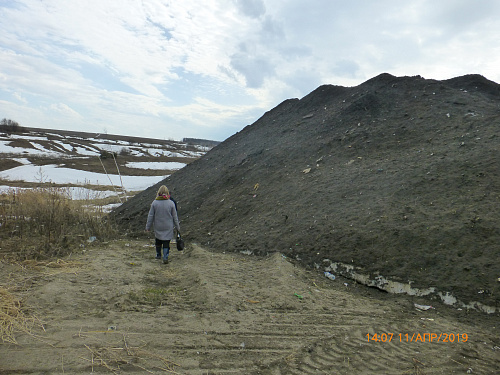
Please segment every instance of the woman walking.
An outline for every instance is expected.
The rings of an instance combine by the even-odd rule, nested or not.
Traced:
[[[158,190],[156,199],[152,203],[148,216],[146,226],[146,231],[150,230],[152,225],[154,225],[156,252],[156,259],[162,259],[162,254],[161,250],[163,246],[163,263],[168,264],[168,259],[170,246],[170,242],[174,237],[174,226],[180,234],[180,227],[176,209],[174,202],[170,198],[168,189],[164,184]]]

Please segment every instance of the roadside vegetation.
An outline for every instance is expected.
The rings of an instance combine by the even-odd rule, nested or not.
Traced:
[[[72,200],[70,188],[49,187],[29,189],[10,189],[0,195],[0,268],[11,269],[7,264],[16,265],[22,274],[39,265],[49,265],[62,269],[70,267],[72,262],[63,261],[63,257],[79,249],[110,238],[116,234],[111,222],[106,219],[102,198],[96,193],[89,194],[81,200]],[[16,343],[16,333],[22,332],[30,334],[34,328],[43,326],[30,307],[25,304],[23,294],[30,288],[21,274],[8,272],[0,280],[0,342]]]
[[[47,187],[32,189],[11,189],[0,196],[0,235],[1,247],[0,251],[5,258],[21,260],[33,259],[38,260],[64,256],[72,252],[77,247],[97,239],[104,240],[113,236],[116,232],[111,222],[105,218],[102,202],[97,193],[82,200],[72,200],[70,191],[65,188]]]

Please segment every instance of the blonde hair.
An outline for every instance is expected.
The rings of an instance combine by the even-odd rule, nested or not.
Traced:
[[[167,195],[167,196],[169,195],[169,191],[167,187],[164,185],[162,185],[158,190],[157,194],[158,196]]]

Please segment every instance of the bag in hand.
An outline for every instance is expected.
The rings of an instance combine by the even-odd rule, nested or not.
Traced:
[[[177,234],[176,242],[176,246],[178,251],[180,251],[184,250],[184,241],[181,237],[180,233]]]

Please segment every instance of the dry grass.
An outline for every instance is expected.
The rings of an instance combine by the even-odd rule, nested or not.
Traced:
[[[17,344],[15,337],[17,333],[24,333],[39,338],[31,332],[36,328],[39,330],[44,330],[42,322],[38,319],[24,303],[22,298],[16,295],[20,293],[24,294],[28,293],[34,282],[44,276],[51,276],[63,273],[77,273],[83,264],[78,262],[59,259],[51,261],[44,261],[28,260],[6,264],[3,264],[2,271],[3,273],[0,278],[0,283],[3,284],[0,288],[0,336],[1,342]]]
[[[31,335],[32,329],[36,326],[43,327],[39,320],[33,315],[26,312],[22,305],[21,300],[17,298],[6,289],[0,286],[0,337],[2,342],[17,344],[15,337],[15,332],[23,332]]]
[[[150,352],[144,348],[146,344],[139,347],[129,345],[126,335],[122,333],[121,341],[115,344],[107,342],[103,342],[91,345],[83,344],[89,353],[90,358],[80,357],[83,360],[89,363],[93,373],[95,368],[100,367],[105,369],[115,374],[119,373],[123,369],[127,367],[134,367],[142,370],[149,374],[158,373],[158,371],[174,374],[179,374],[175,370],[179,365],[157,354]],[[96,334],[93,332],[84,333],[80,332],[78,337],[87,338],[91,334]],[[121,334],[119,332],[108,331],[107,333]]]
[[[64,256],[77,249],[83,244],[88,245],[87,239],[93,235],[102,241],[115,233],[110,223],[105,221],[102,207],[98,206],[87,207],[94,201],[89,197],[80,202],[72,200],[69,190],[49,187],[29,190],[13,189],[0,196],[0,253],[6,262],[3,269],[14,268],[15,272],[3,274],[0,281],[4,286],[0,286],[0,337],[2,342],[16,343],[15,333],[25,333],[34,336],[31,331],[37,326],[43,328],[41,322],[23,305],[22,300],[13,294],[12,290],[27,290],[36,278],[46,275],[52,275],[60,273],[76,273],[81,266],[79,263],[56,258]]]
[[[59,274],[68,273],[72,273],[77,274],[78,272],[84,264],[83,262],[72,261],[60,259],[54,260],[43,260],[45,261],[27,260],[23,261],[20,265],[22,268],[28,271],[36,271],[45,276],[51,276]]]
[[[106,218],[103,206],[99,202],[99,197],[88,196],[78,201],[72,200],[70,191],[63,188],[46,187],[29,190],[13,189],[0,196],[0,225],[3,234],[0,234],[1,250],[4,256],[19,259],[46,259],[63,256],[71,252],[73,248],[92,236],[102,240],[108,238],[116,233],[112,225]]]

